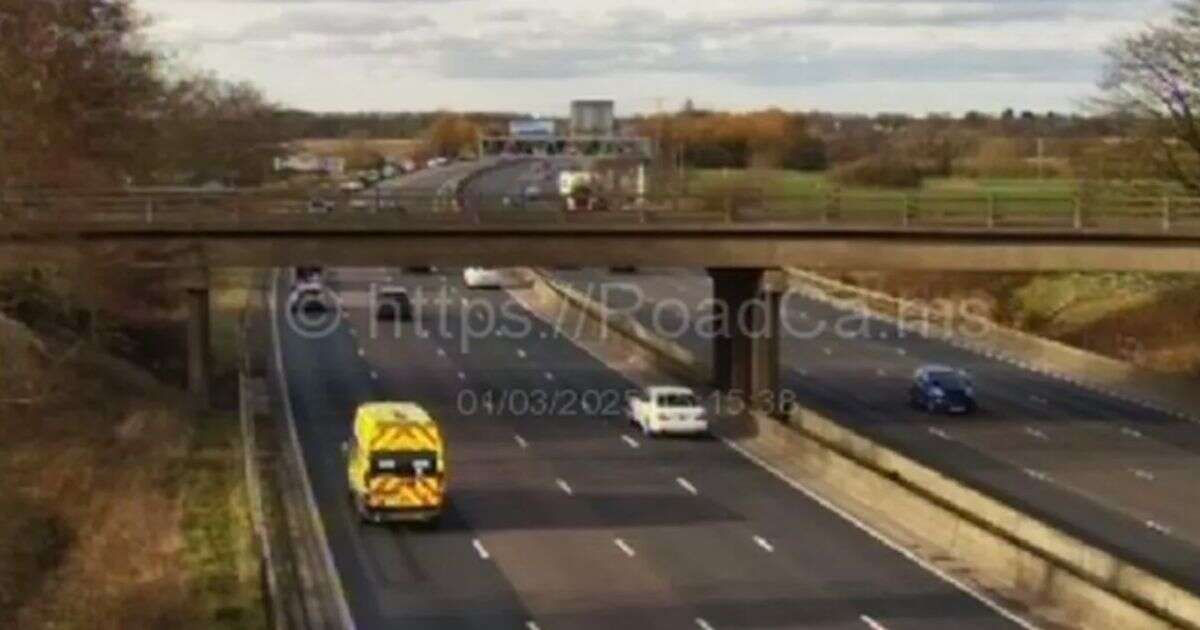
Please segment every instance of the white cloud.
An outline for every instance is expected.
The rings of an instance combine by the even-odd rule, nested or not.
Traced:
[[[1102,65],[1099,47],[1115,35],[1165,13],[1170,0],[794,0],[786,5],[768,0],[694,0],[654,5],[634,0],[593,0],[585,5],[526,0],[141,0],[141,5],[156,18],[155,34],[168,44],[180,47],[191,64],[261,84],[271,96],[293,106],[323,109],[494,109],[560,112],[572,96],[612,96],[627,110],[648,110],[661,97],[673,106],[690,96],[700,103],[741,108],[763,106],[865,111],[996,110],[1006,106],[1065,109],[1089,93]]]

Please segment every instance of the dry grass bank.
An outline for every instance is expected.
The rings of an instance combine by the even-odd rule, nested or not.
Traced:
[[[174,389],[159,385],[137,368],[56,343],[44,342],[13,320],[0,319],[0,528],[0,628],[258,628],[264,626],[255,555],[243,494],[236,418],[225,412],[198,412]],[[230,315],[217,311],[217,320]]]
[[[1023,274],[935,273],[888,273],[845,273],[840,279],[903,297],[915,299],[975,300],[997,322],[1160,372],[1176,374],[1200,374],[1200,278],[1186,275],[1099,273]]]

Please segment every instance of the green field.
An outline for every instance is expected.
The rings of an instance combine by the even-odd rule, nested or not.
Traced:
[[[865,196],[912,195],[922,197],[996,197],[1002,199],[1051,199],[1070,200],[1081,193],[1086,185],[1075,179],[1061,178],[1036,179],[943,177],[927,178],[921,188],[912,190],[859,187],[840,187],[830,181],[826,173],[814,173],[779,170],[754,170],[715,169],[689,171],[687,178],[687,191],[691,194],[701,195],[737,189],[750,189],[760,191],[766,197],[801,197],[824,196],[836,190],[842,195]],[[1159,196],[1163,195],[1184,196],[1185,192],[1177,186],[1166,182],[1108,182],[1100,186],[1091,184],[1094,193],[1107,196]]]

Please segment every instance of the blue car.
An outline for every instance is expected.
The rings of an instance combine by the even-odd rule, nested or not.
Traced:
[[[931,413],[966,414],[974,412],[978,407],[975,395],[975,388],[966,372],[938,365],[920,367],[914,374],[914,381],[909,390],[909,401],[911,406]]]

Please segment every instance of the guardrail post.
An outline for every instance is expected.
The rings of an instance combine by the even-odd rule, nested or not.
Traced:
[[[735,215],[736,213],[736,206],[734,196],[731,194],[726,196],[724,201],[725,209],[725,217],[727,223],[734,223],[736,219]]]
[[[909,227],[911,222],[912,216],[915,206],[915,201],[913,196],[909,194],[904,194],[901,221],[903,227]]]
[[[996,193],[989,193],[987,197],[987,211],[986,222],[988,228],[995,228],[997,219],[996,215],[997,205]]]
[[[147,223],[153,223],[154,217],[154,202],[153,198],[148,198],[146,202],[145,211],[145,218]]]
[[[1076,196],[1074,199],[1074,208],[1073,225],[1076,230],[1081,230],[1084,226],[1084,210],[1082,197]]]
[[[1164,196],[1163,203],[1162,228],[1164,232],[1170,232],[1172,228],[1173,199],[1169,196]]]

